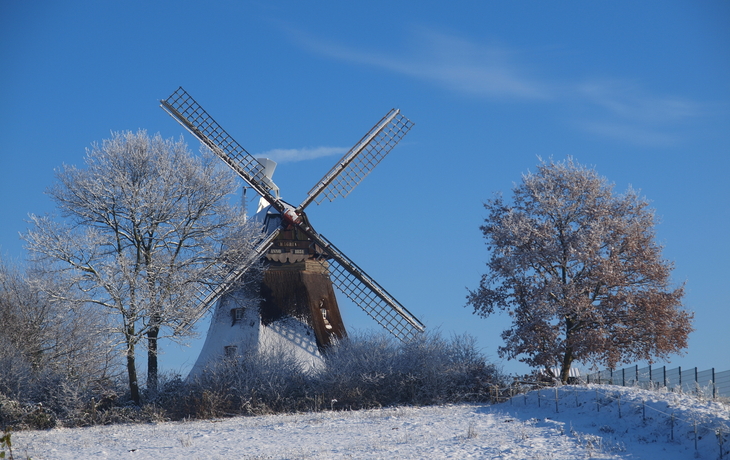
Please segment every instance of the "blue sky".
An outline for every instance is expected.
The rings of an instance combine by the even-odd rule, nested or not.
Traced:
[[[0,0],[0,250],[5,258],[22,259],[25,251],[17,234],[25,230],[27,214],[53,213],[53,205],[43,191],[54,182],[54,169],[64,164],[82,165],[86,147],[109,137],[111,131],[146,129],[167,138],[184,135],[194,152],[198,143],[159,107],[159,102],[181,85],[252,154],[277,153],[281,161],[273,177],[285,199],[296,205],[340,156],[394,106],[415,123],[413,130],[348,198],[307,208],[311,223],[430,327],[446,334],[469,332],[495,362],[507,316],[477,317],[464,307],[467,288],[476,288],[488,255],[478,228],[485,216],[482,203],[497,191],[506,192],[542,159],[568,157],[594,167],[621,192],[632,185],[650,200],[660,221],[656,237],[665,247],[664,256],[676,264],[673,280],[687,285],[686,307],[695,312],[695,328],[687,355],[673,359],[670,366],[730,369],[730,180],[730,2],[543,2],[304,2],[288,1],[66,2]],[[185,348],[167,344],[161,363],[164,368],[183,371],[195,361],[202,339]],[[363,313],[343,303],[343,314],[349,329],[377,328]],[[528,368],[514,361],[502,363],[506,372],[524,372]]]

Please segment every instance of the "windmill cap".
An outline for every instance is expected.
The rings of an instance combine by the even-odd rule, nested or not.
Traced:
[[[272,179],[273,174],[276,168],[277,164],[276,162],[268,158],[260,157],[262,158],[256,158],[259,163],[263,166],[265,175],[268,179]]]
[[[262,181],[270,190],[274,192],[275,197],[278,199],[280,198],[278,186],[273,182],[272,177],[276,167],[277,163],[271,159],[265,158],[256,158],[259,163],[261,164],[264,169],[264,177]]]

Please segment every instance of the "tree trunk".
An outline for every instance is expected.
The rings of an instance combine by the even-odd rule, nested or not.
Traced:
[[[565,341],[566,345],[565,352],[561,366],[560,375],[560,380],[562,384],[567,384],[570,376],[570,370],[574,359],[572,345],[571,347],[572,337],[572,333],[577,323],[570,316],[566,316],[565,321]]]
[[[560,379],[562,384],[567,384],[570,376],[570,370],[574,359],[573,356],[572,349],[568,348],[565,353],[561,367],[560,375]]]
[[[127,367],[131,397],[135,404],[140,405],[141,403],[138,380],[137,375],[135,357],[135,350],[134,343],[128,342],[127,349]]]
[[[147,390],[152,395],[156,394],[158,390],[158,344],[159,326],[152,326],[148,331],[147,336],[148,342],[147,365]]]

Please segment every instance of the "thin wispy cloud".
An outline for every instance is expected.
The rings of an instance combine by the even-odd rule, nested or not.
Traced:
[[[268,158],[278,163],[286,163],[310,160],[318,158],[337,155],[342,157],[348,150],[348,148],[338,147],[328,147],[323,146],[318,147],[295,149],[274,149],[260,153],[254,156]]]
[[[666,147],[680,142],[682,137],[677,134],[677,129],[686,123],[703,115],[704,111],[702,105],[689,99],[673,96],[658,96],[650,94],[634,83],[616,80],[602,80],[582,83],[576,86],[575,95],[589,110],[590,116],[574,123],[575,125],[590,133],[636,145],[659,147]]]
[[[667,147],[673,145],[679,141],[679,137],[675,134],[669,132],[657,130],[633,124],[601,121],[580,121],[575,124],[581,130],[603,137],[610,138],[630,144],[651,147]]]
[[[638,123],[659,124],[680,122],[686,119],[695,117],[700,115],[702,111],[701,106],[693,101],[683,98],[667,96],[652,96],[646,93],[636,85],[627,82],[612,80],[614,81],[596,81],[579,85],[576,91],[586,101],[602,108],[617,117]]]
[[[314,53],[341,61],[375,68],[429,82],[440,87],[466,95],[502,101],[536,102],[556,104],[569,108],[555,111],[565,117],[567,124],[590,134],[634,145],[663,147],[682,142],[677,128],[703,115],[703,105],[689,99],[670,95],[656,95],[635,83],[610,77],[588,80],[552,81],[547,77],[535,77],[548,72],[529,71],[538,67],[524,61],[524,55],[508,47],[479,43],[451,35],[420,28],[412,30],[409,42],[412,46],[398,50],[363,50],[320,39],[298,31],[290,31],[295,35],[297,44]]]
[[[318,39],[300,32],[296,33],[297,43],[315,53],[351,63],[376,67],[400,74],[431,82],[454,91],[483,97],[531,99],[550,99],[552,95],[549,87],[531,78],[511,62],[511,51],[505,47],[477,45],[466,40],[449,35],[420,29],[413,40],[417,45],[410,50],[399,54],[360,50]]]

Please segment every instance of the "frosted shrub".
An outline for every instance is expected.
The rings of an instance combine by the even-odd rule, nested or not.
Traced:
[[[325,365],[312,372],[306,372],[292,355],[282,350],[271,350],[262,354],[253,354],[227,360],[201,374],[194,382],[175,381],[164,385],[157,403],[174,418],[192,417],[203,418],[242,414],[256,414],[334,409],[358,409],[405,404],[416,405],[471,401],[488,401],[488,386],[501,383],[502,376],[493,365],[487,364],[484,357],[476,348],[474,339],[467,336],[458,336],[446,341],[438,333],[425,335],[410,343],[404,345],[386,334],[352,334],[325,352]]]
[[[15,396],[19,395],[26,389],[32,387],[32,365],[0,335],[0,394]]]
[[[264,353],[254,354],[246,357],[234,366],[233,379],[233,384],[236,389],[240,399],[240,406],[246,413],[275,412],[291,411],[297,399],[301,398],[305,381],[305,374],[296,358],[289,352],[282,350],[271,350]]]
[[[150,393],[142,407],[130,403],[130,397],[124,394],[123,378],[99,383],[97,387],[90,386],[87,380],[74,380],[51,373],[33,376],[38,387],[24,395],[23,401],[44,402],[39,405],[18,402],[0,395],[0,423],[21,428],[47,428],[57,423],[68,426],[157,421],[168,419],[205,418],[290,412],[367,408],[402,405],[420,405],[472,401],[489,401],[489,386],[502,384],[503,377],[492,364],[488,364],[470,336],[457,336],[446,340],[437,333],[425,334],[406,345],[385,334],[355,334],[331,347],[324,354],[324,365],[308,371],[289,351],[273,349],[227,359],[199,374],[194,381],[186,381],[178,376],[166,376],[160,380],[157,392]]]
[[[321,395],[327,401],[337,399],[339,406],[355,408],[373,407],[392,403],[394,386],[394,375],[399,365],[398,346],[392,337],[381,335],[353,335],[327,350],[325,357],[325,367],[316,375],[312,385],[313,393]]]
[[[19,389],[7,384],[7,379],[0,392],[0,426],[11,426],[16,429],[48,429],[56,426],[58,421],[67,426],[83,426],[95,424],[92,415],[97,402],[105,399],[105,395],[114,394],[114,381],[101,379],[91,380],[85,375],[73,376],[50,369],[34,369],[16,379],[23,384]],[[0,375],[9,368],[0,363]],[[19,410],[9,410],[15,406]]]
[[[446,340],[436,333],[422,335],[410,343],[402,344],[389,336],[382,334],[355,335],[342,341],[326,353],[326,368],[317,375],[316,387],[326,400],[337,399],[340,407],[357,408],[404,404],[413,404],[417,405],[465,401],[487,401],[489,384],[495,384],[501,377],[495,366],[487,364],[485,358],[475,347],[475,340],[467,336],[459,336]]]
[[[161,397],[171,404],[170,410],[178,417],[192,416],[202,418],[239,414],[254,415],[268,413],[292,411],[296,409],[297,401],[304,393],[305,377],[300,365],[292,355],[282,350],[271,350],[265,353],[253,353],[233,359],[227,359],[203,372],[196,380],[173,389],[174,397],[170,397],[170,391],[163,389]]]

